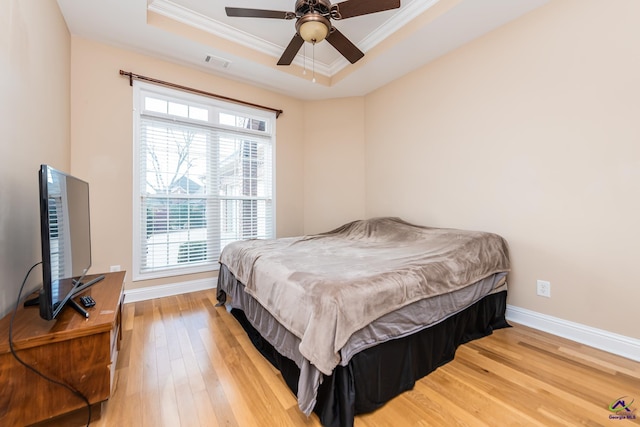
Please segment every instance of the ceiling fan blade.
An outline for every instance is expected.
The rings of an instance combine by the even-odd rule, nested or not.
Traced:
[[[347,0],[340,3],[334,4],[339,13],[339,18],[335,19],[344,19],[369,14],[399,8],[400,6],[400,0]]]
[[[303,44],[304,40],[301,36],[296,33],[285,50],[278,62],[277,65],[290,65]]]
[[[340,32],[334,27],[330,33],[325,39],[348,60],[353,64],[363,57],[364,53],[360,50]]]
[[[227,16],[232,17],[247,17],[264,18],[287,19],[291,19],[295,17],[295,13],[291,12],[269,10],[253,9],[242,8],[226,7],[225,8]]]

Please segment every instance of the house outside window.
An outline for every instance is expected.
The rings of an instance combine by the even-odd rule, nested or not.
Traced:
[[[275,134],[275,114],[265,111],[145,83],[134,82],[134,264],[133,280],[140,280],[213,270],[218,268],[219,254],[225,245],[236,240],[274,237],[274,184],[273,173]]]

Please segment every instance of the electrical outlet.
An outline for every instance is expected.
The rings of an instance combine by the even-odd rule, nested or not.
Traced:
[[[110,267],[110,272],[116,272],[121,271],[121,269],[120,265],[113,265],[111,266]]]
[[[539,280],[537,280],[537,295],[550,298],[551,296],[551,285],[549,281]]]

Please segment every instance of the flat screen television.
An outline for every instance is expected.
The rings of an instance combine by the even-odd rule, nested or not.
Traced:
[[[48,165],[41,165],[39,175],[41,239],[43,282],[43,286],[38,298],[38,302],[41,318],[48,320],[54,319],[68,302],[78,305],[70,298],[83,286],[82,280],[91,266],[90,208],[89,203],[89,186],[87,182],[62,172]]]

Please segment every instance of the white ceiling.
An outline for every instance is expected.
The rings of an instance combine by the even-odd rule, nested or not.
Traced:
[[[502,25],[543,4],[549,0],[401,0],[401,8],[393,10],[331,22],[337,28],[365,53],[365,57],[354,65],[349,64],[327,41],[315,45],[305,44],[291,66],[276,66],[277,61],[295,33],[295,20],[226,17],[224,6],[289,11],[294,11],[295,0],[57,0],[71,34],[124,48],[272,90],[301,99],[321,99],[363,95]],[[204,62],[207,55],[218,58],[211,63]],[[311,82],[313,67],[318,83]],[[308,72],[303,73],[305,63]]]

